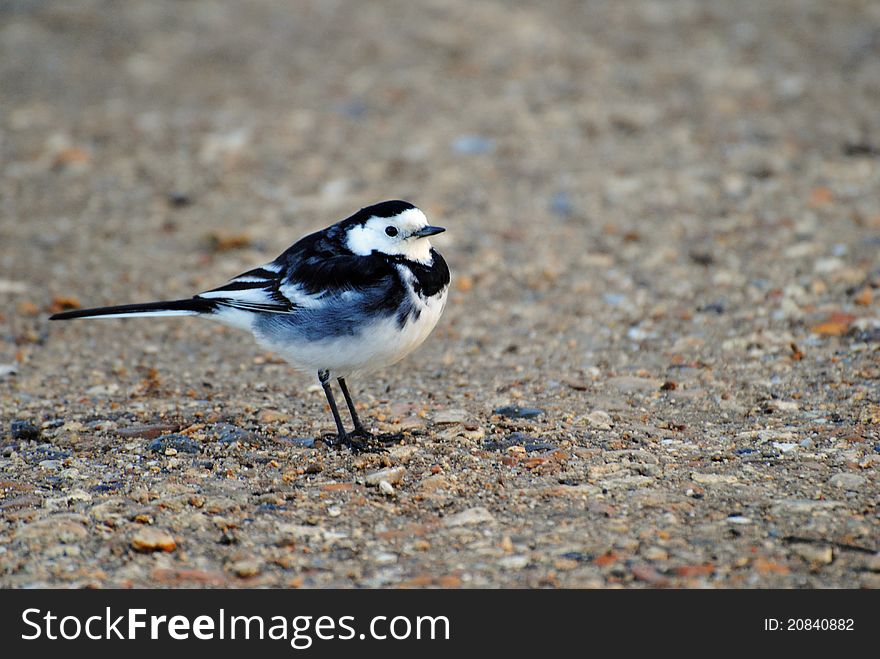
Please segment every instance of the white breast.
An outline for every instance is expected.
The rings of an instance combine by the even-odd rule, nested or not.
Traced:
[[[399,266],[411,301],[419,312],[416,319],[412,313],[402,328],[399,324],[396,314],[386,316],[364,326],[357,334],[333,337],[319,340],[298,340],[277,341],[268,336],[256,336],[260,343],[281,356],[295,367],[307,372],[330,371],[331,377],[345,377],[357,373],[373,371],[393,364],[401,360],[422,344],[436,325],[445,307],[448,288],[429,298],[424,298],[416,294],[412,285],[412,276],[408,269]]]

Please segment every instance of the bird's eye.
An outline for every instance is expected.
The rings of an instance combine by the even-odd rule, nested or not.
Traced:
[[[393,226],[390,226],[386,227],[385,232],[388,236],[393,237],[397,236],[398,234],[398,229]]]

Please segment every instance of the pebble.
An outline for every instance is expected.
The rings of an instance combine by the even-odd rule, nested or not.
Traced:
[[[629,376],[610,377],[606,383],[622,392],[630,392],[648,391],[660,389],[665,382],[659,379]]]
[[[668,559],[668,552],[661,547],[655,546],[651,546],[642,551],[642,555],[648,560],[655,561],[663,561]]]
[[[135,438],[154,439],[162,435],[175,432],[179,429],[179,425],[167,424],[150,424],[117,429],[116,432],[120,436],[128,438]]]
[[[367,474],[364,479],[367,485],[376,486],[380,486],[383,481],[389,484],[397,484],[401,482],[406,472],[406,468],[402,466],[387,468],[372,472]]]
[[[46,541],[50,540],[65,543],[78,543],[84,540],[89,536],[89,532],[85,525],[88,521],[84,516],[67,514],[62,513],[43,518],[30,523],[17,529],[14,533],[13,538],[34,541]]]
[[[283,423],[289,420],[289,415],[274,409],[262,409],[257,416],[257,420],[262,424]]]
[[[514,555],[502,557],[498,561],[498,565],[503,569],[508,569],[517,570],[526,568],[530,562],[530,558],[526,555]]]
[[[171,449],[180,452],[195,454],[200,452],[202,448],[201,443],[196,440],[186,436],[177,434],[169,434],[158,437],[148,444],[147,449],[151,451],[164,454],[168,454],[168,450]]]
[[[484,443],[484,447],[488,450],[501,451],[510,451],[515,450],[523,452],[532,452],[556,449],[555,445],[550,443],[541,441],[526,433],[520,432],[514,432],[505,439],[500,441],[489,440]]]
[[[143,527],[136,532],[131,542],[131,547],[138,552],[148,553],[157,551],[173,552],[177,546],[173,537],[166,531],[152,527]]]
[[[831,510],[845,505],[840,501],[822,500],[800,499],[791,498],[777,502],[771,509],[771,513],[775,515],[779,515],[805,513],[814,513],[821,510]]]
[[[452,143],[452,150],[458,153],[470,155],[477,155],[491,153],[495,148],[495,141],[489,138],[479,135],[469,134],[457,137]]]
[[[599,484],[604,490],[610,491],[630,490],[649,486],[654,483],[654,479],[648,476],[636,475],[628,475],[614,478],[601,481]]]
[[[260,574],[262,567],[261,563],[257,559],[249,558],[236,561],[230,565],[231,571],[237,576],[241,578],[246,578],[256,576]]]
[[[567,218],[574,214],[574,205],[570,196],[566,191],[559,191],[552,196],[549,204],[550,210],[560,217]]]
[[[315,448],[315,438],[297,437],[278,437],[277,440],[282,442],[286,442],[291,444],[297,447],[304,448]]]
[[[449,480],[442,474],[438,473],[425,478],[420,481],[418,485],[418,490],[425,492],[432,492],[441,489],[447,489],[449,486]]]
[[[14,420],[11,424],[11,434],[13,440],[24,441],[33,441],[39,439],[41,432],[34,424],[29,421],[21,420]]]
[[[243,442],[252,438],[253,433],[232,424],[224,423],[220,423],[213,426],[212,431],[218,442],[223,443]]]
[[[610,430],[613,425],[612,417],[606,412],[601,410],[596,410],[585,416],[590,426],[602,430]]]
[[[812,564],[819,565],[827,565],[833,562],[833,552],[831,547],[826,545],[823,546],[805,543],[799,543],[791,546],[791,550],[797,555]]]
[[[697,473],[691,473],[691,478],[694,482],[706,485],[730,484],[738,482],[737,476],[732,474],[713,474]]]
[[[857,491],[866,483],[866,477],[857,474],[846,472],[841,472],[831,477],[827,482],[830,486],[846,490]]]
[[[381,480],[378,485],[379,489],[381,493],[387,496],[393,496],[395,493],[394,487],[386,480]]]
[[[436,412],[433,417],[433,422],[436,424],[455,424],[464,423],[467,418],[467,413],[465,410],[457,409],[449,409]]]
[[[43,500],[42,504],[44,508],[51,510],[68,510],[78,502],[88,502],[92,500],[92,496],[86,492],[80,490],[76,490],[66,494],[56,497],[49,497]]]
[[[404,463],[408,462],[419,453],[418,447],[410,444],[406,445],[400,445],[391,447],[387,449],[387,452],[390,457],[396,461]]]
[[[539,408],[514,406],[503,406],[493,410],[494,413],[510,418],[524,418],[528,419],[537,417],[544,413],[544,410]]]
[[[494,517],[487,508],[480,506],[467,509],[455,514],[446,517],[443,524],[448,527],[452,527],[491,523],[495,521]]]

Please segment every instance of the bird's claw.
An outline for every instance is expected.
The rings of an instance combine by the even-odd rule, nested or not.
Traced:
[[[354,432],[350,432],[343,435],[337,435],[323,439],[324,443],[328,446],[332,448],[348,447],[354,454],[365,453],[383,453],[387,450],[380,446],[371,445],[370,441],[373,437],[369,432],[364,439],[357,439],[357,437],[365,437],[360,433]]]
[[[400,440],[403,436],[398,433],[387,433],[376,435],[361,427],[354,430],[343,435],[337,435],[333,438],[324,441],[331,447],[337,447],[346,446],[354,453],[384,453],[388,450],[381,444],[391,444]]]

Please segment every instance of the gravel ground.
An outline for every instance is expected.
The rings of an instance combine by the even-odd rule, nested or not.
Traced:
[[[581,587],[880,587],[880,362],[880,5],[868,1],[716,2],[251,2],[49,3],[21,0],[0,6],[0,541],[0,586]],[[49,325],[48,313],[65,308],[188,296],[274,257],[298,237],[387,197],[411,199],[449,231],[434,242],[453,267],[453,288],[445,316],[427,343],[404,363],[351,384],[373,428],[405,434],[386,454],[354,455],[313,441],[333,428],[320,388],[239,333],[196,319],[100,321]]]

